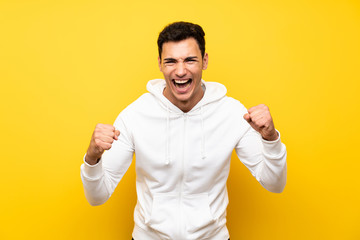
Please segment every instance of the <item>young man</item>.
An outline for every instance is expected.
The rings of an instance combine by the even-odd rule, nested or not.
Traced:
[[[240,159],[264,188],[272,192],[282,192],[286,182],[286,147],[281,143],[279,133],[275,129],[268,107],[261,105],[246,109],[239,101],[226,96],[226,89],[222,84],[202,81],[202,71],[207,68],[208,55],[205,51],[204,33],[201,27],[195,24],[183,22],[176,22],[165,27],[158,37],[159,56],[158,61],[160,70],[166,80],[158,79],[149,81],[147,85],[148,91],[119,114],[114,125],[98,124],[95,129],[81,168],[81,174],[86,196],[91,205],[103,204],[111,195],[131,163],[133,155],[136,152],[136,183],[138,199],[134,214],[135,225],[133,235],[134,240],[178,239],[205,239],[224,240],[230,238],[226,225],[226,209],[228,202],[226,183],[229,172],[231,154],[234,148]]]

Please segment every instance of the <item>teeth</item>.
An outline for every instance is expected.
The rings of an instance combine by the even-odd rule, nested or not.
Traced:
[[[179,84],[183,84],[189,81],[189,79],[185,80],[175,80],[174,79],[175,83]]]

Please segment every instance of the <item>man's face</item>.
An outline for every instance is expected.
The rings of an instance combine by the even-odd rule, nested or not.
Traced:
[[[203,90],[201,87],[202,70],[207,69],[208,60],[208,56],[206,53],[202,59],[200,48],[194,38],[189,38],[178,42],[167,42],[163,44],[161,59],[158,59],[160,71],[162,72],[166,81],[166,87],[163,94],[175,105],[185,112],[190,111],[201,99],[203,95]]]

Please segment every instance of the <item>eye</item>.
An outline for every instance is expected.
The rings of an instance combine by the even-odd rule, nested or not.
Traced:
[[[168,60],[163,62],[165,63],[163,64],[168,65],[174,65],[175,63],[175,61],[173,60]]]
[[[196,60],[194,59],[187,59],[186,62],[191,64],[196,62]]]

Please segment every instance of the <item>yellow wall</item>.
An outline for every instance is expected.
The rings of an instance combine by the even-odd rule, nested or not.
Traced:
[[[40,1],[0,0],[0,111],[1,160],[0,175],[0,239],[130,239],[133,225],[133,208],[136,201],[134,165],[132,165],[109,201],[101,207],[91,207],[85,199],[80,178],[80,166],[96,122],[112,123],[120,111],[144,92],[147,80],[162,77],[157,67],[157,35],[167,23],[178,20],[192,21],[201,24],[206,32],[209,67],[204,73],[204,80],[221,82],[228,87],[228,95],[240,100],[248,107],[263,103],[268,104],[288,151],[288,182],[283,194],[272,194],[263,189],[234,155],[228,184],[230,199],[228,210],[228,226],[233,239],[360,239],[360,193],[359,123],[360,111],[359,86],[360,74],[360,2],[355,0],[317,1],[188,1],[104,1],[96,0]]]

